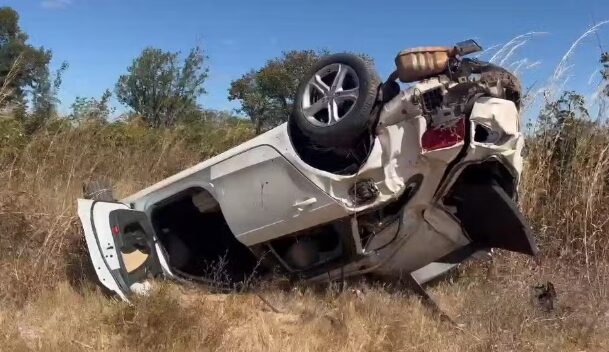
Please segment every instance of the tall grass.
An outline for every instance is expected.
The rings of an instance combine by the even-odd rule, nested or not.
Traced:
[[[609,247],[609,221],[607,215],[609,207],[609,131],[606,126],[594,124],[593,127],[583,128],[559,141],[548,140],[549,135],[542,134],[536,138],[530,138],[528,145],[529,150],[521,186],[521,205],[525,213],[535,226],[540,240],[546,253],[556,255],[574,255],[584,260],[587,265],[593,260],[606,260]],[[568,144],[570,153],[558,155],[557,143]]]
[[[77,225],[75,200],[82,195],[82,184],[88,180],[102,178],[112,180],[116,186],[116,194],[121,197],[169,176],[251,137],[252,131],[246,123],[205,124],[167,130],[151,130],[136,123],[86,123],[76,126],[63,120],[53,121],[33,136],[25,136],[17,122],[6,117],[0,119],[0,162],[0,236],[2,257],[0,261],[0,294],[6,300],[22,304],[31,295],[42,291],[62,280],[78,280],[84,267],[81,228]]]
[[[431,289],[444,308],[463,325],[458,330],[435,318],[417,299],[402,291],[364,284],[345,291],[333,289],[319,292],[297,286],[288,291],[273,286],[260,288],[260,294],[277,309],[272,311],[256,294],[211,295],[202,290],[184,289],[165,283],[149,297],[137,299],[132,306],[104,297],[85,277],[91,275],[75,210],[75,199],[81,195],[82,182],[103,176],[114,181],[119,196],[127,195],[252,137],[252,129],[244,123],[219,123],[166,130],[150,130],[135,123],[119,122],[110,125],[94,122],[75,125],[56,120],[32,136],[25,136],[14,121],[4,118],[0,120],[0,167],[0,292],[0,345],[7,350],[237,350],[418,350],[422,351],[513,350],[609,350],[609,342],[602,329],[609,329],[609,269],[606,252],[608,247],[609,169],[609,130],[600,124],[579,131],[569,139],[571,153],[559,162],[548,141],[550,135],[539,132],[529,140],[529,153],[520,190],[521,207],[534,226],[546,261],[542,268],[516,255],[500,255],[492,269],[477,265],[463,270],[457,283],[444,283]],[[553,280],[559,292],[559,307],[549,314],[537,308],[531,299],[529,285],[545,280]]]
[[[0,350],[82,351],[86,350],[181,351],[204,350],[297,350],[376,351],[399,350],[434,351],[609,351],[609,210],[609,127],[602,122],[586,122],[562,135],[542,127],[532,129],[527,137],[528,153],[519,191],[521,209],[533,225],[544,259],[542,267],[521,256],[503,253],[492,263],[477,263],[461,268],[457,282],[447,281],[431,288],[432,293],[460,326],[447,325],[428,311],[417,298],[396,287],[356,282],[345,291],[332,287],[319,291],[297,285],[284,288],[271,283],[260,286],[258,294],[240,293],[221,295],[159,282],[151,296],[135,298],[131,306],[102,294],[86,278],[91,275],[74,201],[81,195],[83,182],[100,178],[111,179],[120,198],[253,137],[251,125],[238,121],[202,123],[162,130],[151,130],[134,121],[109,123],[53,120],[33,135],[27,135],[21,123],[6,115],[0,117],[0,305]],[[547,280],[554,282],[559,294],[558,307],[550,312],[539,309],[530,293],[530,285]],[[528,33],[498,48],[493,59],[506,64],[517,49],[539,33]]]

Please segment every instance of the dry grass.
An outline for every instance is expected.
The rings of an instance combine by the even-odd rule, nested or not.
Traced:
[[[546,266],[536,270],[531,263],[515,258],[501,258],[490,271],[485,267],[468,268],[455,283],[443,282],[431,290],[439,302],[461,325],[457,328],[436,318],[416,297],[378,287],[351,284],[363,294],[329,288],[320,292],[304,287],[285,290],[274,287],[262,287],[258,290],[280,313],[274,312],[254,293],[220,295],[159,282],[153,295],[138,298],[132,306],[108,298],[90,288],[78,291],[63,282],[29,300],[19,310],[2,310],[0,343],[8,350],[32,349],[39,350],[122,350],[145,351],[155,350],[284,351],[385,351],[389,350],[440,351],[608,351],[609,341],[605,333],[609,328],[608,297],[589,285],[572,269]],[[529,284],[541,279],[552,280],[559,288],[560,301],[555,311],[547,312],[531,303]]]
[[[213,350],[286,350],[383,351],[387,350],[444,351],[609,351],[609,263],[605,254],[609,241],[607,220],[609,172],[606,129],[598,128],[590,135],[578,137],[574,156],[557,178],[551,157],[541,145],[533,142],[521,192],[523,209],[538,231],[545,260],[541,268],[519,255],[500,254],[492,266],[480,262],[460,269],[459,280],[442,282],[431,289],[443,308],[462,325],[458,328],[439,320],[413,296],[401,290],[355,282],[342,292],[334,286],[318,290],[300,285],[287,289],[271,282],[258,287],[256,293],[215,294],[158,281],[153,295],[137,298],[132,306],[105,296],[85,279],[88,270],[80,231],[75,214],[75,199],[81,194],[81,182],[100,175],[114,179],[122,196],[169,175],[252,136],[248,126],[213,125],[178,131],[150,131],[135,124],[67,126],[59,121],[30,139],[20,134],[18,126],[0,119],[0,181],[0,325],[0,350],[86,351]],[[550,280],[558,288],[558,306],[548,313],[532,300],[530,285]],[[276,313],[259,298],[258,292],[280,313]]]
[[[584,262],[587,268],[599,261],[606,261],[609,253],[609,219],[606,215],[609,211],[609,128],[601,124],[593,124],[570,130],[558,140],[546,131],[538,131],[539,137],[528,141],[529,154],[524,172],[524,181],[521,186],[521,206],[525,214],[533,223],[546,253],[561,257],[562,256]]]

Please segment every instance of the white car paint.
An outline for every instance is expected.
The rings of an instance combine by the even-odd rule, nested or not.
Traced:
[[[102,285],[119,296],[124,300],[128,300],[126,296],[120,288],[111,273],[112,270],[121,270],[118,258],[118,252],[114,245],[114,241],[108,219],[109,212],[116,209],[129,209],[126,205],[118,203],[110,203],[98,202],[94,209],[94,200],[78,199],[78,213],[83,227],[88,250],[96,273]],[[96,231],[92,230],[95,222]]]
[[[496,98],[478,98],[471,114],[471,136],[477,123],[488,127],[502,136],[501,143],[471,143],[463,160],[443,182],[443,176],[449,165],[463,149],[462,142],[443,149],[425,151],[420,143],[426,128],[426,119],[422,116],[408,117],[399,110],[408,97],[401,93],[385,106],[380,117],[373,148],[366,162],[355,175],[342,176],[316,169],[302,161],[292,146],[286,124],[281,125],[253,139],[121,200],[125,205],[113,203],[99,203],[93,211],[91,201],[79,200],[79,215],[83,224],[89,250],[99,276],[105,286],[125,298],[111,278],[110,270],[118,268],[118,263],[110,259],[108,267],[101,266],[100,257],[107,257],[113,250],[95,245],[90,213],[94,216],[98,237],[105,243],[111,235],[107,212],[120,207],[129,208],[151,215],[152,206],[189,188],[201,188],[207,191],[219,205],[231,230],[238,240],[248,247],[291,233],[376,208],[399,197],[405,189],[409,178],[417,174],[426,175],[419,190],[402,210],[400,218],[375,236],[365,248],[359,247],[360,256],[358,260],[312,279],[324,280],[370,272],[384,275],[397,276],[426,268],[419,275],[421,279],[430,278],[438,273],[432,270],[447,270],[448,266],[428,266],[431,260],[439,258],[469,243],[458,222],[438,201],[468,163],[480,162],[489,158],[500,158],[512,167],[518,179],[522,168],[521,152],[524,141],[519,131],[518,113],[513,102]],[[349,196],[349,188],[359,179],[375,179],[380,195],[373,201],[364,205],[355,205]],[[165,273],[172,273],[158,243],[156,249]]]

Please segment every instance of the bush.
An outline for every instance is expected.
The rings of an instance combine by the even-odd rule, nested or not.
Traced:
[[[24,146],[26,142],[26,138],[24,129],[21,123],[12,117],[6,116],[0,116],[0,159],[10,159],[18,154],[18,153]]]

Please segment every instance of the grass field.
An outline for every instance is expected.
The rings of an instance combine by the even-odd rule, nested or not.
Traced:
[[[568,154],[557,155],[542,130],[529,140],[529,154],[520,191],[521,208],[533,224],[542,252],[542,265],[520,255],[499,252],[492,262],[473,262],[460,268],[456,275],[431,287],[430,292],[458,326],[442,321],[409,292],[387,285],[352,281],[347,286],[309,287],[278,282],[257,284],[253,291],[216,295],[201,289],[159,282],[151,296],[137,298],[132,306],[105,296],[86,278],[89,270],[74,202],[81,194],[82,181],[101,176],[115,180],[117,195],[126,195],[253,136],[248,124],[209,124],[185,130],[150,130],[133,123],[71,125],[59,121],[31,136],[25,136],[9,117],[0,118],[0,291],[0,350],[85,351],[214,350],[307,351],[321,350],[350,351],[609,351],[609,227],[607,215],[609,208],[609,134],[605,126],[597,124],[553,143],[572,145]],[[531,286],[549,281],[555,285],[558,297],[555,308],[547,311],[535,300]]]

